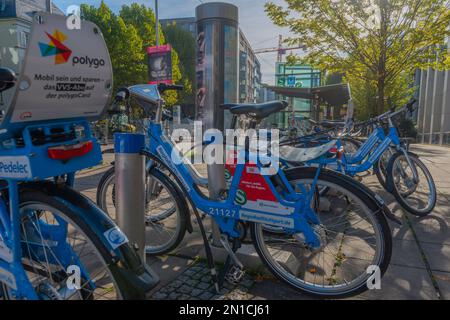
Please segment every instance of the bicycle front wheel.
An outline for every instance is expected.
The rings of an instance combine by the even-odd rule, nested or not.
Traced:
[[[390,179],[391,192],[402,207],[409,212],[417,216],[425,216],[431,212],[434,208],[437,200],[436,189],[434,181],[429,171],[423,162],[418,159],[418,157],[408,152],[408,157],[411,163],[416,169],[418,176],[417,180],[414,179],[413,169],[409,164],[405,154],[398,152],[392,156],[387,167],[388,179]]]
[[[154,168],[147,172],[147,177],[153,179],[153,186],[151,191],[148,187],[149,183],[147,183],[146,198],[145,228],[146,230],[146,253],[150,255],[159,255],[167,253],[176,248],[183,239],[186,231],[189,217],[189,210],[177,190],[177,186],[163,173],[158,168]],[[97,189],[97,203],[112,219],[116,220],[115,178],[113,166],[102,176]]]
[[[107,249],[87,223],[79,218],[64,201],[39,191],[33,190],[21,191],[20,198],[20,234],[22,249],[22,264],[31,287],[35,292],[35,298],[43,300],[110,300],[121,299],[127,296],[127,285],[114,277],[113,266],[104,255]],[[7,299],[15,299],[28,298],[14,293],[13,289],[3,286],[3,297]]]
[[[377,269],[382,276],[387,268],[390,260],[392,243],[391,235],[386,219],[380,211],[375,199],[367,192],[361,191],[364,186],[338,173],[331,173],[327,170],[323,170],[317,179],[317,188],[327,187],[330,191],[324,196],[320,197],[319,201],[325,203],[310,203],[322,223],[315,226],[316,232],[320,237],[321,247],[313,250],[306,247],[301,234],[267,232],[261,224],[252,224],[252,238],[257,252],[268,269],[281,280],[298,290],[317,297],[323,297],[340,298],[355,295],[366,290],[371,268]],[[307,192],[311,188],[316,170],[309,168],[297,168],[286,175],[289,181],[296,191]],[[326,203],[334,204],[329,207]]]

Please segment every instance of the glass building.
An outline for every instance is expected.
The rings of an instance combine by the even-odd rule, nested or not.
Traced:
[[[277,62],[275,68],[275,86],[284,87],[309,88],[321,86],[321,74],[320,70],[315,69],[310,66],[297,64],[293,65],[290,65],[285,62]],[[286,128],[288,127],[289,119],[294,114],[296,119],[312,118],[312,101],[308,99],[294,98],[286,98],[278,95],[277,99],[289,100],[290,110],[287,109],[284,111],[274,115],[267,120],[267,123],[274,126]]]

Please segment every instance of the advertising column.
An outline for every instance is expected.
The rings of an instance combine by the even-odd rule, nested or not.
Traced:
[[[229,128],[231,121],[231,116],[228,111],[224,112],[219,106],[223,103],[237,103],[238,97],[238,8],[232,4],[215,2],[202,4],[196,8],[197,32],[196,77],[196,119],[203,122],[204,130],[212,128],[218,129],[223,132],[224,128]],[[209,192],[212,199],[217,199],[225,188],[224,164],[211,164],[207,167]]]

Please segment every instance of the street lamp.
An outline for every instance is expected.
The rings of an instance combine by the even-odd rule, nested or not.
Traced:
[[[158,9],[158,0],[155,0],[155,26],[156,40],[155,45],[158,46],[159,46],[159,26]]]

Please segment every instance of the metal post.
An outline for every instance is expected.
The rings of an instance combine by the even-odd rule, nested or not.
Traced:
[[[155,0],[155,30],[156,40],[155,45],[158,46],[159,46],[159,24],[158,7],[158,0]]]
[[[196,68],[197,80],[197,97],[196,109],[197,116],[203,123],[204,129],[214,128],[223,131],[225,126],[229,127],[231,120],[231,114],[225,114],[219,106],[223,103],[236,103],[238,99],[238,47],[239,43],[238,14],[238,8],[230,3],[211,2],[199,5],[196,9],[197,31],[197,64]],[[207,169],[209,194],[210,198],[218,200],[225,187],[224,164],[210,164]],[[219,239],[220,234],[216,225],[212,223],[214,245],[221,246]]]
[[[139,153],[145,147],[145,137],[143,134],[121,133],[114,133],[115,153],[115,184],[116,204],[117,212],[116,217],[118,226],[125,234],[128,238],[131,244],[138,249],[140,257],[145,261],[145,157]]]

